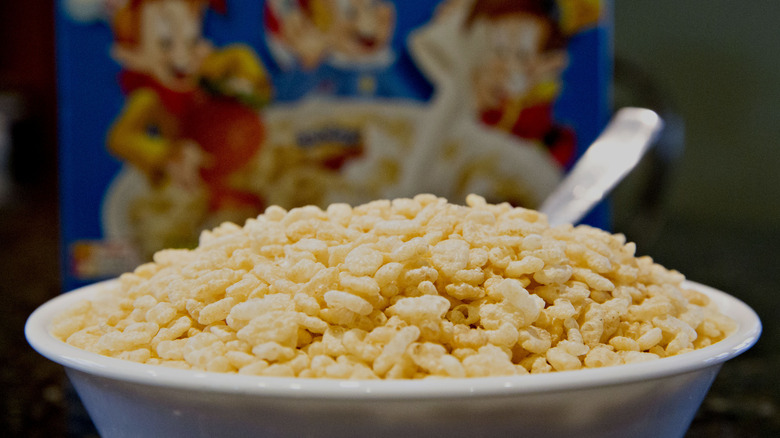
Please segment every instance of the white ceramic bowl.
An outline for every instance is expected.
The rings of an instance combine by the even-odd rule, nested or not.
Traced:
[[[29,317],[24,331],[30,345],[45,357],[63,365],[102,437],[198,437],[278,437],[330,436],[339,437],[423,436],[472,437],[524,436],[543,437],[683,437],[722,364],[750,348],[760,336],[761,324],[755,312],[737,298],[696,283],[688,284],[712,298],[721,310],[739,323],[736,332],[717,344],[679,356],[630,365],[536,375],[457,379],[428,379],[420,381],[360,381],[261,377],[182,370],[139,364],[89,353],[66,344],[48,334],[51,318],[76,302],[95,295],[115,283],[104,282],[66,293],[42,305]]]

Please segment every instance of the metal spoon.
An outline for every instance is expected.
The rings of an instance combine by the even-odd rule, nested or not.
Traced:
[[[554,226],[566,223],[577,223],[621,181],[637,164],[653,142],[663,126],[661,118],[653,110],[627,107],[619,110],[604,130],[578,161],[574,167],[558,186],[539,207],[539,211],[547,215],[549,223]]]

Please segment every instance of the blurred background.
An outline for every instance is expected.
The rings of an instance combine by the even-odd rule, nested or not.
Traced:
[[[614,230],[637,242],[640,253],[652,255],[659,263],[685,273],[690,279],[727,291],[748,303],[758,312],[765,326],[762,338],[752,350],[725,365],[687,435],[691,437],[767,437],[780,435],[780,338],[774,317],[778,314],[780,274],[776,249],[780,247],[780,38],[780,2],[765,0],[746,2],[699,0],[640,0],[614,5],[615,106],[646,106],[658,110],[667,121],[667,129],[655,149],[614,195]],[[89,436],[89,425],[75,423],[67,408],[73,401],[60,368],[34,353],[24,341],[23,326],[26,317],[40,304],[61,292],[59,272],[55,57],[52,1],[0,1],[0,279],[0,325],[0,429],[12,436]]]

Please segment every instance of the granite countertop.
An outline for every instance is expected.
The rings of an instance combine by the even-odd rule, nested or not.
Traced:
[[[780,272],[775,265],[774,251],[780,246],[780,230],[748,230],[738,226],[703,226],[699,224],[667,223],[661,237],[639,252],[652,255],[658,262],[685,273],[690,279],[727,291],[751,305],[759,314],[764,324],[763,336],[753,349],[724,365],[686,436],[690,438],[707,437],[780,437],[780,360],[778,331],[780,327],[772,317],[776,314],[780,299],[777,288],[780,283]],[[2,367],[0,386],[4,389],[0,409],[0,428],[10,436],[39,437],[79,437],[96,435],[67,382],[62,368],[38,355],[26,344],[22,328],[27,317],[38,305],[60,293],[56,193],[44,187],[21,190],[0,206],[0,241],[3,245],[0,263],[0,289],[5,315],[0,320],[0,362]]]

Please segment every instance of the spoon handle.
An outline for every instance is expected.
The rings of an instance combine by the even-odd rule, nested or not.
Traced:
[[[658,114],[648,109],[627,107],[620,109],[614,116],[605,129],[577,162],[574,167],[538,210],[547,215],[550,224],[554,226],[566,223],[577,223],[599,202],[635,167],[661,130],[663,123]]]

